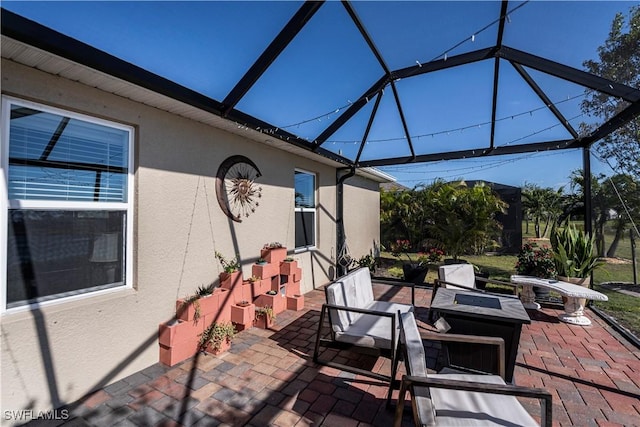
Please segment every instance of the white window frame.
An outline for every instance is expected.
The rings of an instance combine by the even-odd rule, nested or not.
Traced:
[[[0,314],[32,310],[36,308],[63,303],[70,301],[89,298],[106,293],[118,292],[133,288],[133,255],[134,193],[134,127],[107,120],[9,96],[3,95],[1,100],[0,119],[2,126],[2,132],[0,142],[0,167],[2,171],[2,180],[0,187]],[[10,209],[71,210],[91,210],[95,211],[118,210],[126,212],[126,227],[124,260],[125,272],[125,285],[68,295],[64,295],[44,301],[31,303],[7,309],[7,249],[8,227],[8,213]],[[128,132],[127,197],[127,202],[50,201],[46,200],[8,200],[10,119],[11,105],[16,105],[108,127]]]
[[[318,235],[318,215],[317,211],[318,201],[318,173],[299,168],[295,168],[294,171],[294,234],[294,247],[296,238],[295,217],[295,212],[313,212],[314,224],[313,222],[314,237],[314,241],[312,245],[296,247],[294,249],[294,253],[299,253],[317,249]],[[299,208],[295,206],[295,172],[305,173],[314,176],[314,182],[313,195],[314,199],[314,208]]]

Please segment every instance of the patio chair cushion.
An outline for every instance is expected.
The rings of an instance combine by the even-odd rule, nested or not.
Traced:
[[[439,279],[446,282],[458,284],[470,288],[475,288],[475,272],[472,264],[453,264],[449,265],[440,266],[438,272]],[[462,289],[446,284],[445,287],[455,289]]]
[[[356,308],[366,309],[374,300],[370,274],[368,268],[359,268],[338,279],[333,283],[326,287],[326,293],[327,303],[334,305]],[[345,330],[362,315],[357,313],[340,310],[331,310],[330,313],[332,325],[335,332],[341,332]]]
[[[487,425],[514,426],[535,426],[539,425],[524,408],[514,396],[494,394],[489,394],[448,389],[430,388],[429,391],[433,406],[436,410],[436,425],[447,426],[483,426]],[[501,377],[496,375],[452,374],[431,374],[428,378],[437,378],[493,384],[505,384]]]
[[[408,375],[427,377],[426,359],[424,349],[424,345],[420,335],[413,312],[401,313],[402,328],[401,341],[405,349],[405,364]],[[414,386],[413,391],[414,397],[413,401],[414,409],[420,419],[427,424],[433,424],[436,417],[435,409],[432,403],[429,388],[421,386]]]
[[[396,331],[395,336],[396,342],[393,342],[391,323],[391,317],[371,315],[340,310],[329,309],[335,340],[367,347],[389,349],[395,349],[399,335],[399,324],[396,320]],[[359,268],[340,278],[326,288],[327,303],[334,305],[393,314],[397,315],[398,311],[403,313],[414,310],[412,304],[406,304],[374,300],[373,290],[369,268]]]
[[[334,329],[336,341],[339,341],[366,347],[385,349],[392,349],[396,347],[398,337],[400,332],[398,322],[396,322],[395,342],[391,335],[391,318],[374,315],[360,314],[358,318],[350,323],[346,328],[339,330]],[[412,310],[412,306],[405,304],[385,302],[383,301],[375,301],[364,308],[368,310],[390,313],[405,312]]]

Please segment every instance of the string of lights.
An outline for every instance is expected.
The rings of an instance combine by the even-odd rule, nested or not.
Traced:
[[[372,139],[366,141],[365,144],[386,142],[405,141],[409,138],[416,141],[426,138],[433,138],[438,136],[464,132],[473,129],[480,129],[502,121],[511,120],[527,115],[533,116],[537,112],[550,109],[550,108],[579,98],[588,96],[592,89],[587,89],[585,92],[578,94],[528,110],[513,114],[508,114],[493,121],[485,121],[449,129],[414,135],[405,135],[397,137]],[[329,120],[335,115],[350,107],[354,102],[348,99],[346,104],[325,113],[294,123],[278,127],[253,129],[260,132],[273,135],[280,131],[297,127],[313,122]],[[434,61],[440,58],[447,60],[447,55],[466,42],[474,42],[477,36],[496,24],[503,18],[510,22],[509,16],[531,1],[527,0],[507,11],[504,17],[501,16],[463,39],[430,60]],[[549,130],[561,125],[560,121],[558,124],[554,125],[508,142],[503,145],[509,145]],[[362,144],[362,140],[326,140],[326,144],[337,145],[335,144],[354,145]],[[239,129],[251,130],[246,124],[236,123]],[[368,103],[374,96],[357,99],[356,103],[364,100]],[[584,115],[580,114],[566,121],[569,122]],[[419,67],[423,67],[421,61],[416,61]],[[302,137],[308,142],[312,142],[311,139]],[[385,94],[383,88],[380,95]],[[342,150],[337,151],[342,155]]]
[[[425,134],[411,135],[411,139],[418,139],[448,134],[464,132],[466,130],[481,128],[485,126],[491,125],[492,121],[484,121],[486,122],[477,123],[455,128],[448,129]],[[527,115],[531,116],[538,111],[545,110],[552,106],[557,106],[561,104],[584,96],[584,94],[578,94],[553,103],[544,105],[533,109],[499,118],[495,120],[496,123],[508,120],[512,120],[519,117]],[[384,138],[367,140],[367,143],[389,142],[405,140],[407,138],[403,136],[402,137]],[[356,144],[362,141],[344,140],[328,140],[327,143],[336,144]]]
[[[482,172],[502,166],[506,164],[512,163],[523,160],[528,160],[532,157],[542,157],[562,155],[566,153],[554,151],[552,152],[539,153],[539,152],[528,153],[515,157],[507,159],[499,160],[492,162],[488,162],[482,165],[465,168],[460,168],[468,171],[464,174],[466,176]],[[441,173],[444,175],[438,175],[437,178],[446,180],[460,178],[459,169],[449,169],[444,171],[438,171],[426,170],[411,172],[407,171],[401,172],[404,173],[428,174]],[[406,179],[402,182],[413,183],[422,183],[426,180],[424,179]]]
[[[475,42],[476,37],[499,22],[503,17],[499,17],[471,34],[470,36],[467,36],[452,46],[441,53],[433,57],[429,62],[431,62],[441,58],[448,59],[448,54],[469,41]],[[332,110],[298,122],[282,126],[276,129],[288,129],[300,127],[302,125],[312,122],[321,121],[324,119],[330,119],[332,115],[337,114],[349,107],[354,103],[347,99],[347,103]],[[510,21],[509,16],[516,11],[527,4],[531,0],[527,0],[522,3],[514,7],[506,13],[506,18],[509,23]],[[358,102],[364,99],[368,102],[371,99],[365,98],[360,98],[355,102]],[[418,60],[415,61],[421,69],[422,63]]]

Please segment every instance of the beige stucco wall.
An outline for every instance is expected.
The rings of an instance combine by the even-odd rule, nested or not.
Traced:
[[[369,254],[373,249],[374,245],[379,245],[380,241],[380,207],[379,184],[357,175],[346,180],[344,190],[344,221],[346,240],[350,254],[354,259],[358,259],[364,255]]]
[[[231,257],[237,252],[245,264],[244,273],[250,275],[250,266],[265,242],[280,241],[292,249],[294,242],[293,197],[294,167],[317,173],[319,205],[317,250],[293,255],[303,266],[303,291],[327,284],[332,271],[331,264],[335,255],[335,168],[295,155],[77,83],[2,59],[2,93],[135,126],[136,134],[134,272],[133,289],[43,306],[39,310],[4,314],[1,319],[1,410],[44,409],[74,401],[91,391],[158,362],[157,325],[173,317],[176,298],[193,293],[198,286],[216,280],[221,268],[213,257],[216,250]],[[257,212],[239,224],[228,220],[217,204],[214,186],[216,170],[223,160],[233,154],[244,154],[253,160],[261,171],[262,196]],[[379,232],[377,184],[356,178],[367,185],[347,186],[345,214],[359,213],[347,222],[348,241],[354,253],[366,253]]]

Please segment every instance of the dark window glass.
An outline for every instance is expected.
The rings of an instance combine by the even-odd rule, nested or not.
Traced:
[[[315,246],[315,212],[295,212],[295,228],[296,232],[295,239],[295,246],[298,247]]]
[[[294,188],[295,186],[295,244],[296,248],[315,246],[315,219],[316,215],[315,202],[315,174],[299,171],[295,171]]]
[[[7,264],[7,308],[69,295],[106,288],[125,285],[125,237],[126,211],[73,211],[51,210],[9,210],[8,223]]]

